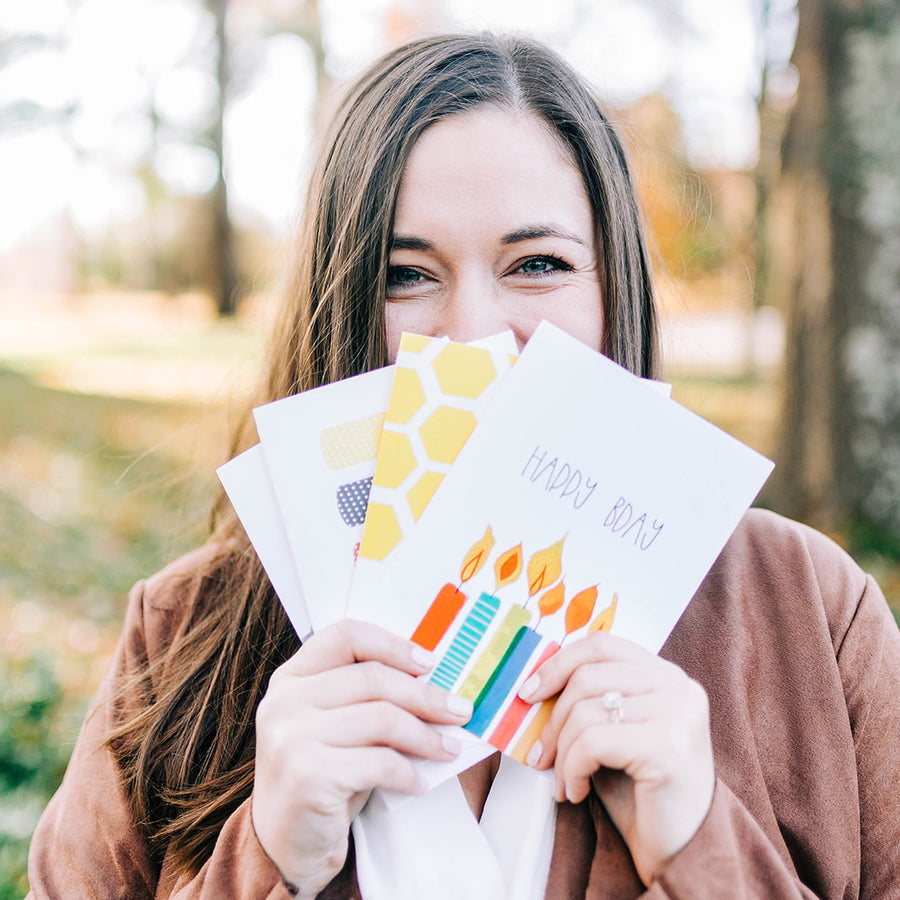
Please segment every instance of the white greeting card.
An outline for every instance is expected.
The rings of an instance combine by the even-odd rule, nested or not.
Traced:
[[[377,449],[393,376],[393,367],[387,367],[267,404],[253,410],[261,446],[313,628],[315,632],[344,617],[355,558],[362,532],[368,496],[375,469]]]
[[[218,476],[298,636],[304,641],[310,634],[312,629],[309,614],[291,551],[287,534],[264,458],[261,446],[257,444],[217,469]]]
[[[515,698],[518,687],[539,663],[563,644],[595,630],[610,630],[657,652],[772,468],[772,463],[684,408],[648,389],[645,383],[551,325],[542,323],[502,383],[414,528],[378,564],[357,566],[349,610],[352,616],[376,622],[435,651],[439,660],[430,680],[473,700],[476,712],[465,730],[522,760],[550,711],[548,703],[533,709]]]

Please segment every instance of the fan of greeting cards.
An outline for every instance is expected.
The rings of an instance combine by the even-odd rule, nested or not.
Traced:
[[[424,779],[434,785],[497,749],[523,762],[552,708],[552,701],[530,706],[516,697],[520,684],[565,643],[598,630],[614,632],[657,653],[771,470],[771,462],[671,399],[666,385],[640,379],[544,321],[518,356],[511,334],[469,345],[404,333],[395,365],[262,406],[254,411],[260,443],[219,469],[219,476],[300,638],[347,616],[376,623],[433,651],[437,664],[423,678],[472,700],[475,710],[464,730],[448,726],[469,750],[451,763],[419,762]]]

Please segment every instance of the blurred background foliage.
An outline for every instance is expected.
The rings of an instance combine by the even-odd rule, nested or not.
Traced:
[[[667,368],[676,398],[776,460],[779,467],[759,502],[821,527],[850,549],[879,578],[894,609],[900,606],[900,166],[894,149],[900,136],[900,14],[891,0],[602,0],[561,0],[555,5],[497,0],[151,0],[31,0],[0,11],[0,782],[0,900],[25,895],[27,843],[38,815],[60,780],[81,720],[115,645],[127,590],[134,582],[203,540],[230,429],[250,393],[289,254],[290,235],[311,143],[336,85],[385,48],[425,32],[458,27],[514,28],[547,40],[590,77],[610,100],[630,145],[657,256]]]

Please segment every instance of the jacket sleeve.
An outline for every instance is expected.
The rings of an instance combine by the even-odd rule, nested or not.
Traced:
[[[859,898],[900,897],[900,633],[876,583],[869,577],[846,632],[836,650],[857,760],[857,773],[834,773],[834,778],[857,777],[860,821],[859,850]],[[739,799],[719,779],[708,816],[690,842],[674,856],[643,896],[648,900],[700,900],[729,897],[775,900],[782,898],[813,898],[818,896],[803,884],[794,869],[787,865]]]
[[[43,814],[32,839],[29,856],[30,897],[39,900],[74,897],[109,898],[179,898],[217,898],[223,900],[291,900],[276,868],[259,844],[251,822],[249,800],[239,807],[227,821],[210,858],[195,878],[178,881],[163,860],[162,871],[154,861],[131,815],[129,803],[120,783],[118,765],[105,743],[111,723],[113,698],[118,684],[145,663],[148,654],[145,616],[168,616],[169,612],[148,606],[143,583],[139,583],[130,594],[123,632],[112,663],[93,702],[74,749],[64,780]]]

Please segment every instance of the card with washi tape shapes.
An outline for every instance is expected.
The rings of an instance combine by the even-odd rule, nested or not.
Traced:
[[[253,410],[266,464],[298,574],[313,630],[318,630],[344,617],[355,561],[362,534],[368,497],[375,471],[378,446],[393,379],[393,367],[387,367],[280,400]]]

